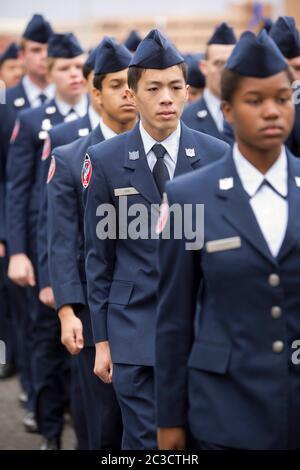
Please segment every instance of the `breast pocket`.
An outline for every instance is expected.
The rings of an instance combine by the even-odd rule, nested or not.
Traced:
[[[133,291],[134,285],[132,282],[120,280],[114,280],[112,283],[109,295],[109,299],[108,300],[110,304],[127,305],[129,304],[131,296]]]
[[[196,341],[193,345],[189,358],[188,363],[188,367],[197,369],[202,371],[213,372],[219,374],[224,374],[227,370],[229,365],[231,353],[231,347],[225,344],[202,341]]]

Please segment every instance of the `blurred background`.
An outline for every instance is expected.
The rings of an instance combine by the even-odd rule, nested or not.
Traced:
[[[154,0],[148,1],[132,0],[128,2],[121,0],[26,0],[26,2],[19,0],[0,0],[0,53],[11,40],[17,40],[33,13],[41,13],[49,20],[58,32],[69,30],[73,31],[79,38],[84,46],[88,48],[99,42],[100,37],[106,34],[114,37],[119,41],[123,41],[130,29],[137,29],[143,37],[153,26],[163,30],[182,52],[202,52],[206,41],[215,25],[226,20],[238,33],[247,28],[259,30],[264,17],[275,18],[281,14],[294,16],[299,26],[300,22],[300,0],[268,0],[262,1],[240,0]]]

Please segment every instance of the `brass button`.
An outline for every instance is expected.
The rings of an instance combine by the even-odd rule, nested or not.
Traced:
[[[278,340],[278,341],[273,342],[272,348],[273,352],[277,353],[281,353],[282,352],[284,348],[284,344],[283,342]]]
[[[271,274],[270,274],[268,279],[269,285],[273,287],[277,287],[280,283],[280,278],[277,274],[273,273]]]
[[[271,309],[271,314],[272,318],[276,319],[280,318],[282,314],[282,310],[281,307],[277,306],[273,306]]]

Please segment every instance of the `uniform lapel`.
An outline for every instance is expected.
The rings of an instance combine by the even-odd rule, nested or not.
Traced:
[[[20,93],[23,98],[24,98],[25,102],[24,106],[22,107],[25,108],[30,107],[30,103],[28,99],[27,95],[25,91],[25,89],[23,85],[23,83],[21,80],[20,85]]]
[[[81,119],[81,126],[84,128],[88,128],[90,133],[92,130],[92,126],[90,120],[89,115],[87,112]]]
[[[56,99],[52,99],[48,104],[49,105],[44,105],[45,107],[45,109],[54,106],[56,109],[55,113],[52,114],[48,116],[47,114],[47,117],[49,117],[52,125],[53,126],[60,123],[64,122],[65,115],[64,117],[60,112],[55,100]]]
[[[288,203],[289,207],[288,212],[288,222],[285,237],[277,257],[278,261],[280,261],[292,250],[295,245],[299,240],[300,236],[300,220],[299,216],[300,202],[300,187],[298,186],[300,184],[300,166],[291,155],[289,151],[287,151],[288,161]],[[298,185],[296,184],[296,180],[298,183]]]
[[[258,224],[254,213],[249,202],[249,198],[243,187],[235,167],[231,152],[228,157],[224,158],[220,173],[219,173],[217,182],[218,186],[217,191],[217,196],[222,202],[222,207],[221,209],[224,219],[240,232],[245,239],[264,257],[272,263],[276,265],[276,260],[272,255],[265,239]],[[222,185],[222,181],[227,178],[231,178],[232,182],[230,189],[221,189]]]
[[[30,103],[29,101],[23,85],[23,81],[21,80],[17,87],[15,91],[15,97],[13,101],[14,106],[17,111],[19,111],[30,107]],[[24,103],[20,106],[17,105],[17,104],[19,99],[23,99]]]
[[[138,190],[140,194],[152,204],[160,204],[161,198],[147,161],[142,140],[139,129],[139,124],[138,122],[132,131],[128,132],[125,151],[124,167],[131,170],[130,180],[132,187]]]
[[[193,133],[181,120],[181,131],[179,148],[176,166],[175,170],[174,177],[191,171],[197,166],[195,164],[201,160],[199,153]]]
[[[215,137],[222,138],[222,136],[216,125],[215,121],[211,115],[204,98],[201,98],[199,102],[199,107],[196,114],[196,118],[200,125],[200,129],[203,125],[203,129],[204,127],[206,133]]]
[[[90,136],[90,142],[89,146],[95,145],[105,140],[101,130],[100,125],[98,125],[91,131]]]

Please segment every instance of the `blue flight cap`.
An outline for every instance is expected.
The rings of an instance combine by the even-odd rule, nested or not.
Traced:
[[[95,65],[96,55],[96,51],[97,47],[93,47],[89,52],[88,56],[86,60],[85,65],[91,67],[89,68],[94,69]]]
[[[271,18],[267,17],[263,17],[262,22],[261,30],[265,29],[268,34],[269,34],[272,28],[274,23],[273,22]]]
[[[135,52],[138,46],[142,40],[141,36],[139,34],[136,30],[132,30],[127,37],[124,42],[125,47],[127,47],[130,51]]]
[[[26,39],[40,43],[46,44],[49,40],[53,32],[53,31],[49,22],[45,20],[43,16],[39,14],[35,14],[29,22],[26,27],[23,33],[22,38]]]
[[[193,87],[198,88],[204,88],[205,86],[205,77],[199,68],[200,57],[199,59],[197,55],[186,54],[188,55],[184,55],[184,59],[186,64],[187,64],[188,69],[187,80],[187,84],[188,84]]]
[[[0,65],[2,65],[6,60],[13,59],[17,59],[18,57],[19,52],[19,48],[16,43],[12,42],[4,51],[1,55],[0,53]]]
[[[270,32],[270,35],[277,45],[281,51],[285,58],[290,59],[300,56],[300,42],[299,33],[296,26],[294,18],[289,16],[280,16],[274,24]]]
[[[224,22],[217,26],[213,34],[209,40],[208,39],[207,45],[211,45],[215,44],[222,45],[232,45],[236,44],[237,41],[236,36],[232,27],[231,27],[226,23]]]
[[[164,69],[184,62],[184,59],[172,43],[156,29],[152,29],[148,34],[140,43],[130,63],[129,67],[136,66],[136,67],[154,69]]]
[[[287,69],[288,65],[283,55],[275,43],[270,37],[265,30],[262,30],[257,37],[253,32],[247,31],[242,34],[239,40],[227,62],[225,68],[241,75],[258,78],[265,78],[276,74]]]
[[[48,48],[48,57],[57,58],[67,58],[67,59],[76,57],[80,55],[84,52],[80,44],[76,38],[73,33],[66,33],[62,34],[53,34],[49,41]]]
[[[131,60],[132,55],[128,49],[124,45],[117,42],[114,39],[109,37],[105,37],[96,49],[96,54],[95,65],[94,70],[95,74],[102,74],[113,73],[122,70],[127,69]]]

